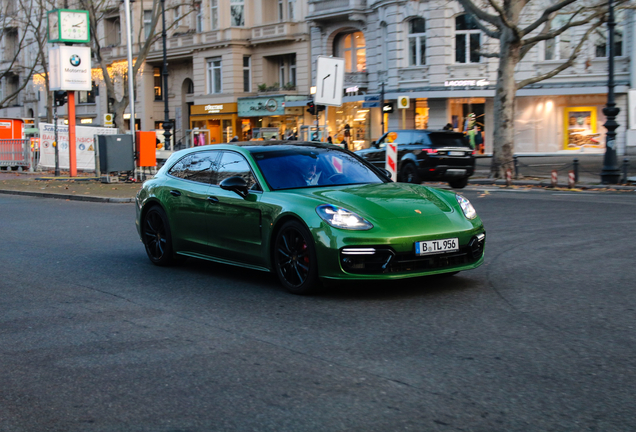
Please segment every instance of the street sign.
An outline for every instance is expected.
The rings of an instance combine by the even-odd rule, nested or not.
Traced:
[[[378,108],[381,106],[380,103],[380,96],[378,95],[372,95],[368,96],[365,96],[365,99],[362,106],[364,108]]]
[[[399,96],[398,99],[398,108],[401,109],[408,109],[410,106],[410,100],[408,96]]]
[[[104,113],[104,121],[103,123],[105,127],[113,127],[114,125],[113,121],[114,119],[114,115],[110,113],[106,113],[105,115]]]
[[[322,56],[318,56],[317,62],[316,83],[316,91],[314,103],[317,105],[340,106],[342,105],[344,79],[344,70],[345,62],[343,58],[338,58]]]

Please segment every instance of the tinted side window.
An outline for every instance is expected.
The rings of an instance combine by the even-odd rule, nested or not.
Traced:
[[[190,154],[184,157],[171,167],[168,173],[173,176],[179,178],[198,182],[208,184],[212,182],[214,171],[214,167],[219,154],[219,151],[204,151]]]
[[[413,138],[414,133],[411,131],[391,131],[381,138],[378,144],[380,148],[384,148],[386,145],[386,143],[407,144],[412,144],[414,136]]]
[[[256,182],[256,180],[246,159],[240,154],[232,152],[223,152],[220,162],[218,166],[216,184],[218,184],[225,179],[234,176],[240,176],[247,182],[248,188],[252,188]]]

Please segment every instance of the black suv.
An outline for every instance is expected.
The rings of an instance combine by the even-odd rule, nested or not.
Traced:
[[[371,148],[360,150],[355,153],[378,168],[385,168],[386,153],[385,149],[387,141],[398,144],[398,181],[410,183],[420,183],[425,180],[432,181],[439,180],[448,182],[452,188],[462,188],[466,186],[469,177],[473,174],[475,166],[475,157],[468,141],[462,133],[440,130],[397,130],[387,132],[376,142],[372,142]]]

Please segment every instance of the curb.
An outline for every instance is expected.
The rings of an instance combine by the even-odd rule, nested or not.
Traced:
[[[584,184],[579,183],[575,185],[575,189],[582,189],[586,190],[591,189],[608,189],[630,191],[636,191],[636,186],[616,185],[606,185],[600,184],[598,185]],[[518,186],[534,186],[548,188],[552,188],[552,183],[549,181],[533,181],[513,180],[511,185]],[[488,179],[469,179],[469,184],[480,185],[497,185],[506,186],[506,181],[501,179],[494,180]],[[569,188],[568,184],[557,183],[556,188]]]
[[[119,198],[107,197],[87,196],[83,196],[64,194],[58,194],[37,192],[6,190],[0,190],[1,194],[18,195],[45,198],[51,198],[68,200],[93,202],[116,203],[134,203],[136,198]]]

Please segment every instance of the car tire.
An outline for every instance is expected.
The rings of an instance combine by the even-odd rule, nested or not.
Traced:
[[[417,184],[421,184],[421,179],[418,172],[417,167],[412,163],[406,163],[402,169],[401,174],[402,181],[406,183]]]
[[[449,181],[449,185],[453,188],[458,189],[464,188],[468,183],[468,177],[465,177],[457,180]]]
[[[149,258],[152,263],[159,266],[167,266],[183,261],[175,257],[174,253],[170,227],[166,213],[160,206],[154,206],[146,212],[141,226],[142,234],[142,240]]]
[[[277,232],[274,243],[273,258],[275,271],[282,285],[291,293],[301,295],[315,294],[319,289],[318,273],[315,244],[309,231],[298,221],[292,220],[285,223]]]

